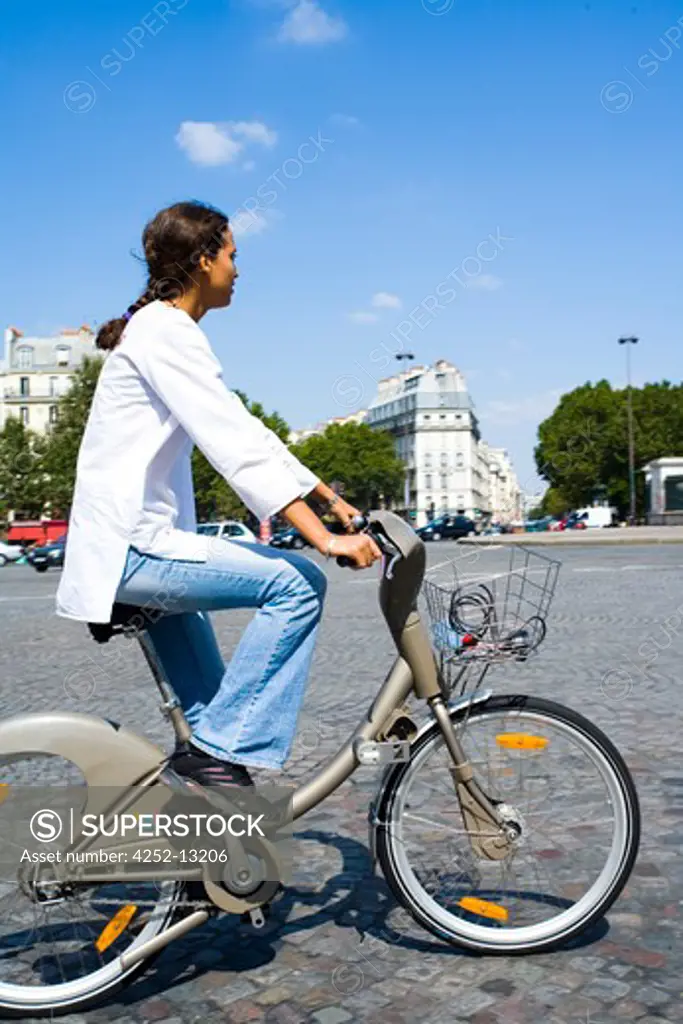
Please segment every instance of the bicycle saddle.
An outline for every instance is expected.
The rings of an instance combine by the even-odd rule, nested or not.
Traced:
[[[119,603],[115,603],[112,608],[111,617],[109,623],[87,623],[92,638],[98,643],[106,643],[115,635],[124,633],[126,627],[139,629],[141,620],[144,621],[144,611],[141,607]]]

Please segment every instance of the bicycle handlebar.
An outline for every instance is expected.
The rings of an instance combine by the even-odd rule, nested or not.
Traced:
[[[383,554],[393,556],[401,554],[396,547],[388,539],[381,529],[374,528],[367,515],[360,515],[354,517],[352,521],[358,532],[367,533],[371,534]],[[354,568],[357,564],[354,559],[343,555],[337,557],[336,561],[339,566],[345,568]]]

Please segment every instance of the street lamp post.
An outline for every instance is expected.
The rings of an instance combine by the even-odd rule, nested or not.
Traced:
[[[408,458],[406,455],[406,466],[404,482],[404,500],[405,512],[407,519],[409,519],[410,513],[410,470],[408,467]],[[399,353],[395,354],[395,359],[400,362],[404,360],[414,361],[414,354],[409,352]]]
[[[626,346],[627,394],[628,437],[629,481],[630,508],[629,525],[635,525],[636,515],[635,468],[633,417],[631,378],[631,371],[630,346],[638,343],[638,337],[631,336],[618,338],[618,344]]]

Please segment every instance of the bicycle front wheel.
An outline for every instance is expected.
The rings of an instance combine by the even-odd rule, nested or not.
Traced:
[[[376,855],[395,896],[421,925],[449,942],[490,954],[519,954],[556,948],[584,931],[607,911],[625,886],[637,855],[640,830],[638,799],[630,773],[612,742],[587,719],[554,702],[523,696],[496,696],[483,703],[453,711],[450,716],[478,783],[506,820],[507,852],[496,861],[483,855],[476,836],[467,830],[449,769],[453,765],[436,723],[416,741],[409,762],[390,769],[375,805]]]

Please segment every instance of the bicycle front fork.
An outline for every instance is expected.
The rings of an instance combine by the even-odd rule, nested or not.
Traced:
[[[454,785],[466,829],[474,852],[481,857],[490,860],[501,860],[508,856],[512,845],[496,806],[483,791],[474,777],[474,773],[463,748],[443,697],[439,695],[428,698],[428,704],[440,729],[453,764],[449,769]]]

